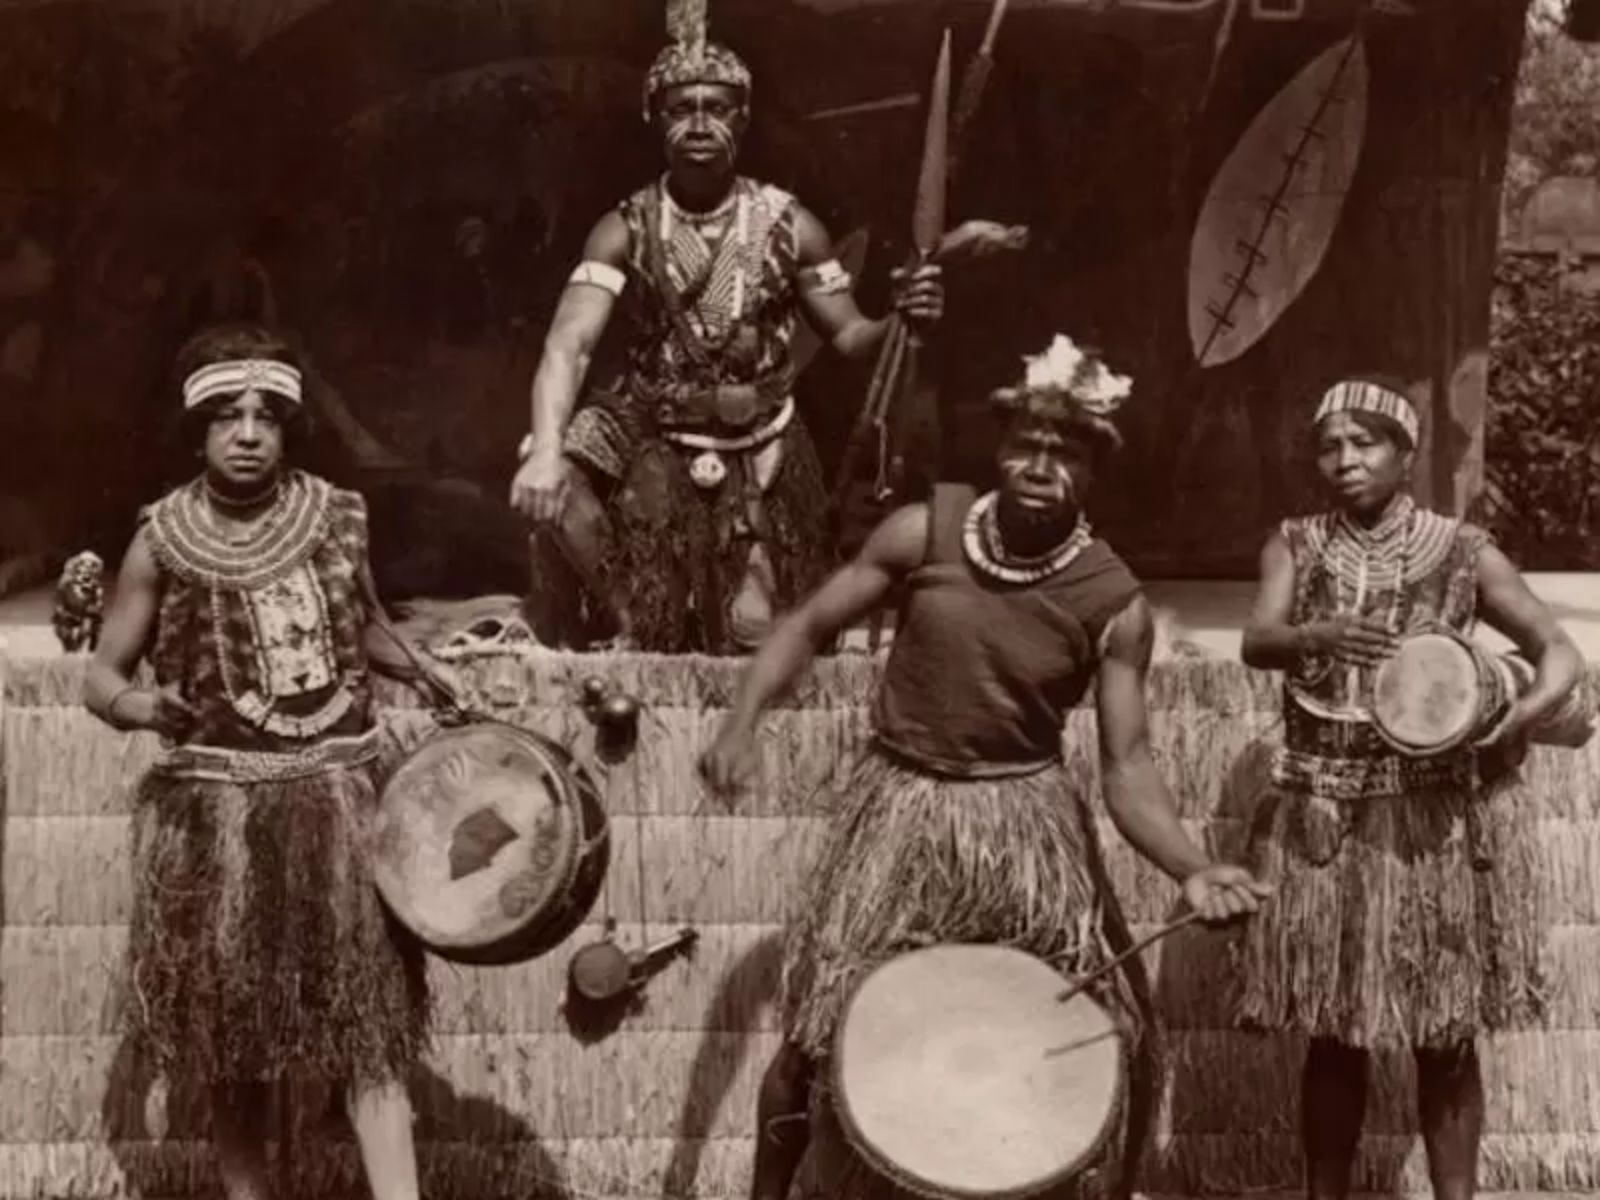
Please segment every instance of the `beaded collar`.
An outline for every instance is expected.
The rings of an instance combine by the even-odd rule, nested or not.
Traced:
[[[1035,583],[1060,572],[1078,557],[1093,539],[1092,528],[1081,512],[1073,529],[1063,541],[1043,555],[1022,558],[1006,553],[1000,533],[997,514],[998,493],[990,492],[975,501],[964,518],[962,544],[968,560],[982,572],[1002,582],[1023,585]]]
[[[1409,494],[1397,496],[1379,520],[1371,527],[1364,527],[1343,512],[1324,513],[1306,522],[1308,549],[1320,560],[1342,589],[1351,589],[1362,598],[1376,590],[1396,589],[1433,573],[1448,555],[1460,525],[1458,520],[1419,508]]]
[[[205,489],[203,476],[167,495],[149,508],[149,527],[156,552],[163,564],[181,577],[214,589],[252,590],[282,578],[309,557],[328,535],[331,486],[325,480],[294,470],[285,476],[272,506],[255,521],[229,536],[219,527]]]

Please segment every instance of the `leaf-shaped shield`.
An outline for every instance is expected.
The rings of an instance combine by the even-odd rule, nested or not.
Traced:
[[[1317,273],[1337,226],[1363,146],[1368,104],[1368,69],[1362,41],[1355,35],[1334,44],[1305,67],[1257,115],[1214,178],[1193,233],[1189,272],[1189,329],[1194,353],[1202,366],[1213,367],[1241,356],[1273,326]]]

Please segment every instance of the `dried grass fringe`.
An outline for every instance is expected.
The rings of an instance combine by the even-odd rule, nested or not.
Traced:
[[[746,521],[742,473],[734,469],[722,486],[708,493],[689,479],[686,455],[659,441],[643,444],[615,502],[616,550],[608,574],[633,622],[633,634],[640,645],[664,652],[700,651],[729,654],[738,650],[727,627],[726,613],[744,577],[750,541],[731,532]],[[775,611],[792,608],[821,583],[830,566],[826,525],[827,497],[811,436],[795,421],[784,436],[784,461],[761,503],[765,528],[763,537],[776,577]]]
[[[649,707],[727,708],[749,663],[748,657],[695,654],[613,653],[585,654],[540,650],[526,656],[465,660],[455,665],[469,688],[495,692],[496,705],[515,707],[577,703],[582,682],[593,675],[629,692]],[[1189,660],[1154,663],[1148,677],[1147,703],[1152,712],[1201,712],[1224,717],[1278,712],[1278,677],[1225,660]],[[24,711],[63,706],[78,709],[81,705],[86,656],[17,657],[0,653],[0,675],[4,704]],[[776,704],[787,709],[861,707],[869,704],[879,679],[883,656],[844,653],[819,658]],[[380,678],[373,683],[380,708],[415,709],[423,704],[411,688]],[[1079,708],[1086,713],[1092,693]]]
[[[865,754],[845,789],[839,810],[804,889],[786,949],[784,972],[785,1033],[813,1057],[826,1057],[843,1006],[863,974],[900,952],[935,943],[986,943],[1008,945],[1053,961],[1069,976],[1103,962],[1112,938],[1125,932],[1120,913],[1104,877],[1098,846],[1083,803],[1084,788],[1060,766],[1020,778],[969,781],[935,777],[902,765],[877,748]],[[1110,997],[1136,1032],[1146,1010],[1120,972]]]
[[[1240,1015],[1245,1027],[1292,1031],[1375,1049],[1449,1045],[1491,1030],[1537,1027],[1546,1007],[1548,906],[1529,798],[1520,781],[1510,781],[1481,793],[1384,796],[1347,804],[1270,787],[1265,791],[1251,839],[1256,865],[1278,887],[1271,903],[1249,927],[1242,942],[1247,982]]]
[[[128,995],[124,1006],[133,1036],[155,1064],[178,1075],[210,1082],[277,1077],[287,1069],[337,1079],[381,1080],[405,1076],[425,1047],[428,1007],[425,967],[420,951],[389,918],[370,879],[368,835],[376,797],[369,768],[344,767],[305,780],[241,785],[147,775],[140,788],[134,820],[134,907],[130,933]]]

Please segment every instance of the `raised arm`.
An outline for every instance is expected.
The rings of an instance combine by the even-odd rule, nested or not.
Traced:
[[[805,313],[815,330],[845,358],[861,358],[875,352],[888,330],[888,318],[870,319],[861,312],[853,293],[836,273],[837,262],[831,239],[820,220],[801,207],[797,218],[798,258],[801,270],[799,284]],[[915,326],[924,327],[938,321],[944,309],[940,267],[927,265],[912,273],[894,271],[896,290],[894,304]]]
[[[595,226],[585,244],[583,262],[563,292],[546,338],[532,387],[530,451],[514,479],[511,491],[512,506],[535,520],[551,522],[559,518],[565,478],[561,443],[598,343],[607,326],[617,298],[628,251],[628,231],[620,215],[613,210]]]
[[[844,628],[885,600],[896,581],[918,565],[925,556],[928,533],[928,509],[919,503],[895,511],[874,530],[853,560],[838,570],[803,604],[780,619],[746,668],[737,694],[716,741],[702,763],[702,771],[714,786],[726,790],[736,787],[749,768],[754,732],[762,712]]]
[[[141,526],[124,555],[97,649],[85,676],[84,706],[99,719],[120,730],[151,729],[174,738],[182,736],[193,724],[194,712],[175,688],[138,688],[131,679],[153,636],[156,626],[161,598],[160,573],[145,531]]]
[[[1154,625],[1147,601],[1141,595],[1130,602],[1112,621],[1106,633],[1097,694],[1100,761],[1107,809],[1118,830],[1136,850],[1182,885],[1186,902],[1208,920],[1219,921],[1257,910],[1260,898],[1271,891],[1238,867],[1212,864],[1206,852],[1190,838],[1178,817],[1176,805],[1153,760],[1149,740],[1145,689],[1154,640]]]

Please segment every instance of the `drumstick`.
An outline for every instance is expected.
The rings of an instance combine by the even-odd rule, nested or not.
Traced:
[[[1200,912],[1192,910],[1186,914],[1164,925],[1093,971],[1075,981],[1069,988],[1058,994],[1057,1000],[1064,1003],[1080,993],[1089,985],[1113,970],[1152,943],[1200,919]]]

